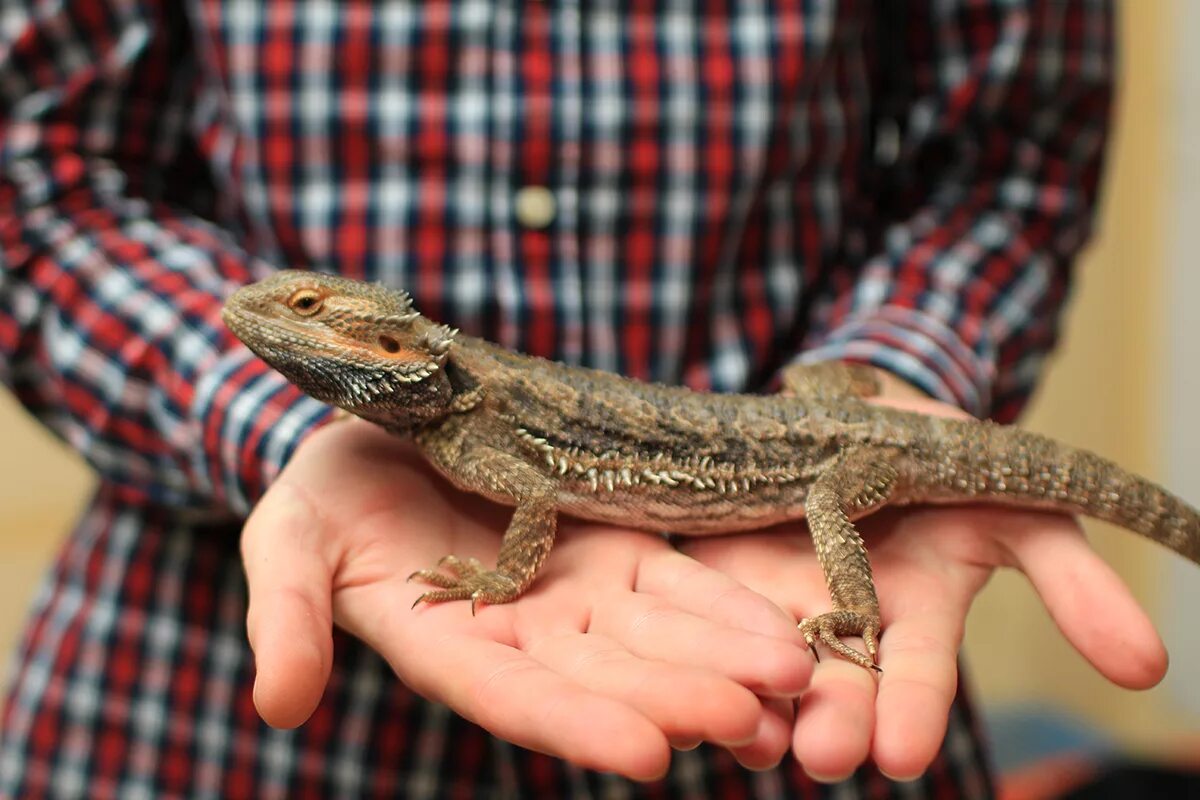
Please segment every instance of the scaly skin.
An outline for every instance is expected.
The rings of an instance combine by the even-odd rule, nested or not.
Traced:
[[[853,662],[876,670],[879,608],[867,552],[852,522],[886,505],[981,502],[1056,510],[1104,519],[1145,535],[1200,563],[1200,517],[1194,509],[1157,486],[1093,454],[1012,427],[914,414],[864,402],[878,387],[868,368],[829,363],[788,370],[784,396],[710,395],[518,355],[419,316],[403,292],[312,272],[284,272],[235,293],[225,306],[225,321],[241,341],[308,394],[413,439],[432,465],[458,487],[516,507],[494,569],[452,556],[413,576],[437,587],[417,600],[507,603],[525,592],[553,545],[558,512],[632,527],[698,535],[753,529],[806,516],[835,610],[799,623],[811,648],[818,640]],[[848,634],[864,637],[865,655],[839,641]]]

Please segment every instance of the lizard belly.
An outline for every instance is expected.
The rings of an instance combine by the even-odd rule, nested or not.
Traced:
[[[559,489],[558,507],[561,512],[585,519],[641,529],[691,535],[710,535],[763,528],[785,521],[803,518],[805,490],[798,484],[783,490],[779,486],[745,489],[733,493],[676,486],[664,491],[639,491],[637,487],[615,487],[610,491],[602,487],[594,492],[586,483],[581,489],[568,486]]]

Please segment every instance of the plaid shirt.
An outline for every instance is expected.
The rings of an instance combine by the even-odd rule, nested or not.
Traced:
[[[218,320],[221,301],[233,288],[280,266],[327,270],[408,287],[427,314],[529,353],[717,391],[762,389],[788,360],[842,358],[871,362],[974,412],[1012,420],[1024,402],[1055,336],[1071,258],[1086,237],[1097,185],[1112,76],[1112,12],[1105,0],[892,0],[687,3],[289,0],[8,0],[0,13],[0,374],[29,410],[87,458],[101,477],[100,489],[36,601],[2,719],[0,795],[73,797],[644,796],[985,795],[990,781],[966,703],[956,705],[943,751],[921,783],[897,789],[868,765],[844,786],[822,790],[792,765],[750,774],[713,748],[678,754],[666,781],[642,787],[516,749],[408,691],[366,647],[340,637],[331,685],[312,720],[296,732],[266,729],[254,713],[236,527],[195,521],[247,511],[302,438],[327,415],[238,346]]]

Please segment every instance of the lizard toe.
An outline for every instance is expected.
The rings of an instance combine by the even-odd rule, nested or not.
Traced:
[[[449,575],[435,569],[417,570],[408,579],[417,579],[436,586],[438,590],[423,593],[414,603],[414,607],[421,603],[437,603],[459,600],[470,600],[472,616],[479,604],[503,604],[516,599],[520,594],[520,588],[515,580],[505,573],[495,570],[485,570],[477,560],[472,558],[465,561],[449,556],[438,563],[455,574]]]
[[[852,611],[835,611],[800,620],[799,627],[810,650],[819,662],[816,646],[818,640],[835,653],[864,668],[877,672],[883,672],[878,665],[878,636],[880,629],[879,615]],[[862,636],[867,654],[850,647],[840,640],[840,636]]]

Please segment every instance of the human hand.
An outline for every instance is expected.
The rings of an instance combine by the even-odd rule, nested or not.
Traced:
[[[250,594],[248,632],[256,663],[255,705],[268,724],[294,728],[311,715],[331,671],[333,623],[359,637],[384,657],[407,686],[428,699],[442,702],[501,738],[587,767],[647,780],[661,775],[669,764],[669,744],[688,746],[702,740],[725,745],[748,767],[775,763],[788,750],[792,699],[806,688],[813,666],[793,621],[766,599],[677,552],[656,535],[563,520],[557,544],[533,588],[516,603],[482,607],[474,618],[466,602],[409,608],[426,587],[405,582],[408,575],[451,551],[493,561],[511,511],[457,491],[430,470],[411,447],[371,425],[354,420],[323,428],[306,440],[247,520],[242,541]]]
[[[1026,575],[1065,637],[1108,679],[1126,688],[1149,688],[1165,675],[1167,656],[1154,627],[1122,582],[1089,546],[1078,523],[1066,515],[977,506],[889,509],[856,522],[867,543],[879,594],[883,625],[880,658],[883,674],[878,676],[825,652],[809,688],[797,706],[792,751],[810,775],[821,780],[843,779],[870,756],[883,772],[898,779],[914,779],[928,767],[942,743],[957,684],[957,658],[969,606],[996,567],[1016,567]],[[680,541],[680,550],[778,602],[798,620],[830,608],[826,585],[805,529],[788,524],[764,533]],[[962,416],[961,410],[928,399],[893,379],[884,381],[885,403],[924,413]]]

